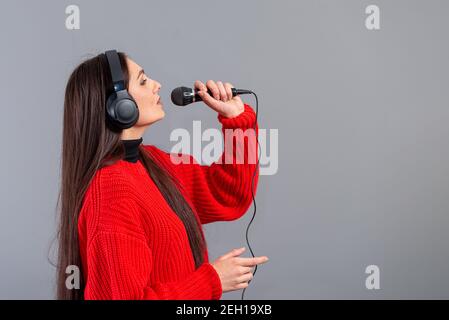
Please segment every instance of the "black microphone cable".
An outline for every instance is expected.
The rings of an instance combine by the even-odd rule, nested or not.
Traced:
[[[257,209],[256,205],[256,201],[254,193],[254,181],[256,174],[259,169],[259,158],[260,160],[259,150],[260,144],[259,146],[258,134],[256,128],[258,121],[258,99],[257,94],[250,90],[250,94],[253,94],[255,98],[256,102],[256,113],[255,111],[256,117],[255,115],[254,131],[256,139],[256,151],[257,159],[256,164],[252,178],[251,185],[251,192],[253,203],[253,209],[254,207],[253,215],[247,227],[246,232],[246,241],[249,249],[253,258],[255,257],[255,256],[249,242],[248,236],[248,232],[251,225],[255,217]],[[244,300],[244,295],[247,288],[244,288],[242,292],[241,300]],[[258,265],[256,264],[254,269],[253,276],[256,274]],[[252,280],[249,280],[248,283],[249,284]]]

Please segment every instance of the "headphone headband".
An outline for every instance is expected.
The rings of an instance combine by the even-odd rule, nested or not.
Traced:
[[[129,94],[125,87],[125,83],[119,55],[116,50],[110,50],[105,52],[106,57],[109,65],[113,86],[114,92],[107,97],[106,104],[106,119],[108,123],[112,124],[112,129],[126,129],[132,127],[137,121],[139,117],[139,111],[136,103],[132,97]]]
[[[109,65],[111,73],[114,89],[115,92],[125,89],[124,80],[123,74],[120,62],[119,56],[116,50],[110,50],[105,52]]]

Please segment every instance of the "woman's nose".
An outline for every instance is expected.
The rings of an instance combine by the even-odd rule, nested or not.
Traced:
[[[156,85],[155,93],[156,91],[156,93],[160,91],[161,87],[161,84],[159,82],[155,81]]]

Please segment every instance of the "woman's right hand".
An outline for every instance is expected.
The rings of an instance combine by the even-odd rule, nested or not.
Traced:
[[[245,248],[243,248],[235,249],[221,256],[213,262],[211,264],[216,270],[220,278],[222,286],[222,291],[225,292],[242,289],[248,287],[248,282],[253,278],[252,267],[267,262],[269,259],[265,256],[250,258],[237,257],[244,252]]]

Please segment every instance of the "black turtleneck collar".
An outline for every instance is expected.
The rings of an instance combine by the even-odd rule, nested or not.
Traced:
[[[139,151],[138,146],[142,143],[143,139],[142,137],[138,139],[122,140],[123,144],[125,148],[125,156],[124,160],[130,162],[136,163],[139,159]]]

